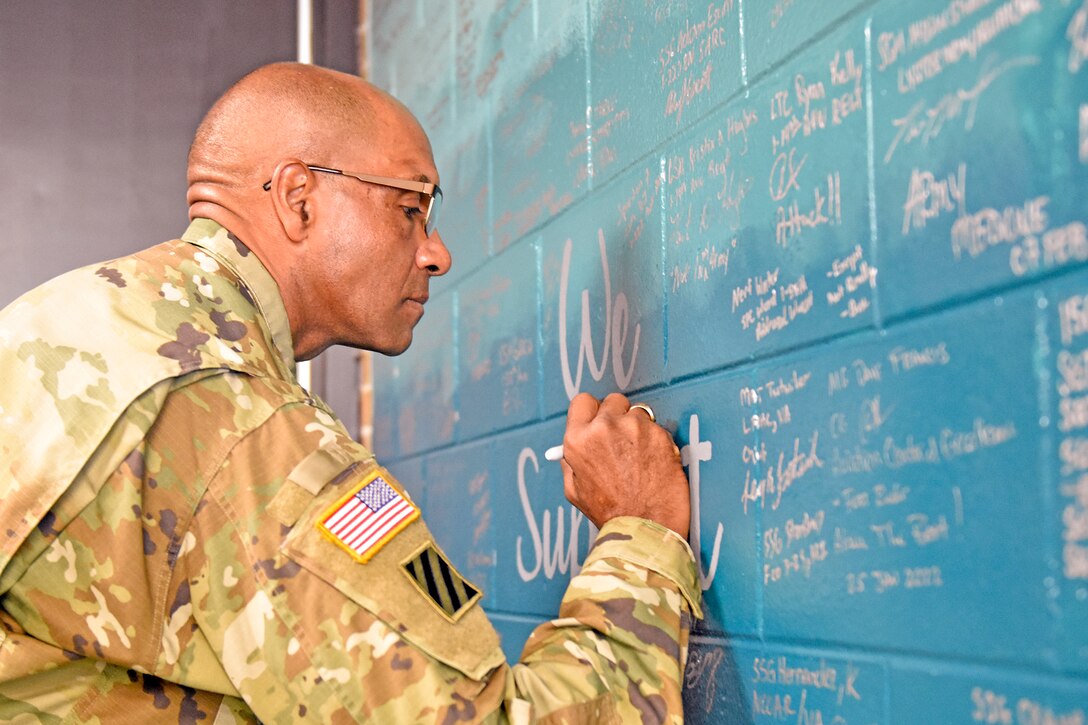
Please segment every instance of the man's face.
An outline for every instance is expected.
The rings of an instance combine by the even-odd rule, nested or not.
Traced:
[[[311,307],[321,305],[312,311],[330,330],[334,341],[391,355],[402,353],[412,341],[413,328],[422,317],[429,294],[429,278],[447,273],[452,261],[437,229],[428,237],[424,228],[425,206],[419,193],[372,184],[349,177],[319,174],[316,183],[324,185],[321,227],[323,236]],[[418,125],[401,117],[398,122],[378,125],[382,143],[367,138],[368,151],[352,153],[348,144],[341,149],[344,158],[331,160],[345,170],[409,180],[439,181],[428,141]]]

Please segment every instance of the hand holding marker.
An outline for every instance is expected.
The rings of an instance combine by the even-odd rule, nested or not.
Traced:
[[[560,444],[547,449],[544,454],[544,458],[549,461],[560,461],[563,457],[563,445]],[[649,417],[651,422],[656,422],[656,417],[653,411],[647,404],[641,403],[632,404],[630,409],[640,409],[646,412]]]

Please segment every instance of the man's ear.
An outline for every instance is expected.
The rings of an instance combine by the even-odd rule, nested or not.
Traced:
[[[269,190],[278,219],[288,238],[293,242],[302,242],[307,236],[315,221],[315,205],[314,201],[315,181],[314,175],[304,163],[297,159],[285,159],[277,164],[271,177]]]

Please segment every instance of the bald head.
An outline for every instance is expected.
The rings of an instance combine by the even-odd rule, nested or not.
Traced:
[[[241,79],[216,102],[198,128],[189,155],[188,174],[189,184],[212,183],[227,186],[262,184],[278,159],[290,156],[310,160],[314,163],[327,163],[336,146],[349,138],[367,138],[379,114],[392,108],[403,110],[399,103],[383,92],[357,77],[318,67],[293,63],[279,63],[259,68]]]
[[[238,81],[217,100],[198,127],[187,160],[189,218],[205,217],[216,221],[240,235],[249,235],[254,243],[267,236],[269,206],[262,185],[282,162],[289,160],[318,165],[346,164],[345,155],[360,156],[395,145],[402,136],[420,139],[429,148],[426,137],[415,118],[399,101],[361,78],[325,68],[297,63],[275,63],[256,69]]]

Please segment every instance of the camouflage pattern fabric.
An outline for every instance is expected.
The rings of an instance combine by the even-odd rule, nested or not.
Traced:
[[[700,596],[691,549],[674,533],[641,519],[617,519],[605,525],[580,574],[570,584],[557,618],[532,633],[519,664],[508,665],[470,582],[442,607],[413,574],[422,561],[448,575],[423,519],[412,520],[362,564],[318,525],[361,485],[378,473],[396,496],[411,498],[345,430],[329,409],[296,384],[286,317],[273,280],[248,251],[212,222],[197,220],[183,238],[128,258],[78,271],[34,291],[0,314],[0,416],[15,417],[0,430],[0,510],[26,522],[37,514],[10,508],[10,498],[49,503],[25,533],[9,528],[0,578],[0,720],[20,722],[567,722],[676,722],[682,719],[680,691],[692,614],[698,616]],[[40,330],[29,322],[37,310],[84,309],[84,313]],[[48,409],[45,423],[31,423],[30,411]]]

